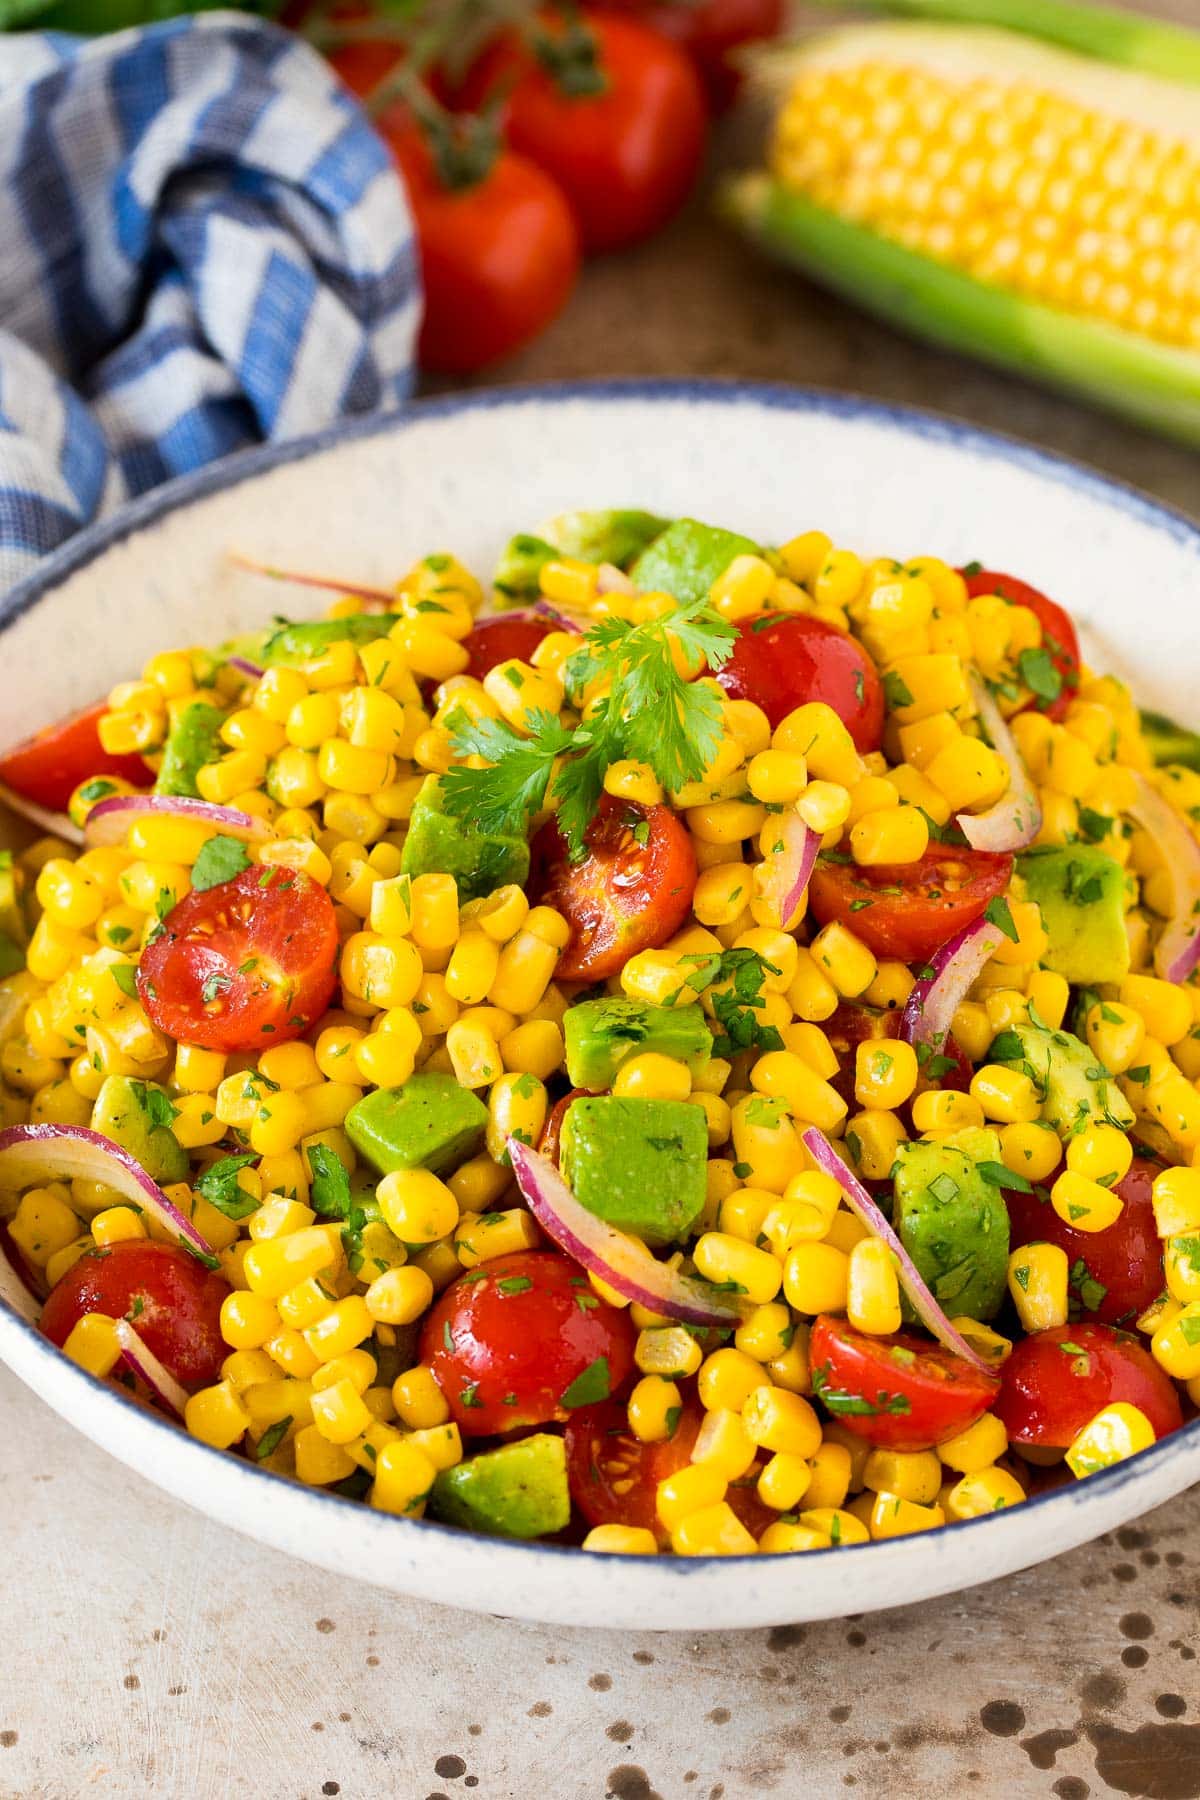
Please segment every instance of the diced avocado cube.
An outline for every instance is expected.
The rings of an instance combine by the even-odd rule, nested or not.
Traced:
[[[269,635],[262,649],[261,658],[265,665],[293,664],[310,660],[323,654],[331,644],[348,639],[357,645],[371,642],[388,635],[393,626],[400,621],[401,615],[389,613],[353,615],[338,619],[283,623]]]
[[[1079,844],[1031,851],[1018,858],[1018,870],[1024,880],[1027,897],[1038,904],[1050,943],[1042,959],[1043,965],[1073,983],[1087,985],[1120,981],[1130,968],[1130,953],[1126,923],[1125,873],[1120,864],[1097,847]]]
[[[999,1034],[989,1050],[989,1059],[1021,1067],[1034,1081],[1041,1093],[1041,1115],[1065,1136],[1081,1121],[1105,1122],[1127,1131],[1134,1122],[1134,1112],[1117,1084],[1089,1046],[1069,1032],[1023,1022]]]
[[[118,1075],[106,1077],[94,1104],[90,1127],[129,1151],[153,1180],[161,1184],[185,1180],[189,1171],[188,1154],[169,1127],[175,1112],[165,1090],[157,1085]]]
[[[529,534],[518,534],[509,540],[496,566],[493,576],[493,586],[502,594],[513,601],[535,598],[539,592],[539,579],[542,568],[549,562],[556,560],[563,553],[544,538]]]
[[[1164,714],[1144,709],[1140,715],[1142,736],[1156,766],[1179,764],[1194,770],[1200,770],[1200,736],[1176,723]]]
[[[736,557],[746,554],[761,554],[760,546],[741,534],[688,519],[679,519],[666,528],[636,560],[629,572],[637,588],[644,592],[666,592],[681,604],[702,600]]]
[[[524,885],[530,871],[530,851],[524,837],[495,834],[490,836],[474,831],[467,820],[443,812],[441,805],[441,787],[437,777],[428,776],[416,799],[402,853],[402,871],[413,876],[434,872],[452,874],[457,881],[460,901],[482,897],[507,884]]]
[[[971,1128],[949,1135],[938,1142],[913,1141],[899,1145],[894,1170],[894,1224],[903,1244],[935,1298],[948,1314],[985,1320],[994,1316],[1005,1298],[1010,1225],[1002,1190],[993,1177],[1003,1168],[998,1134],[990,1128]]]
[[[699,1004],[664,1007],[616,996],[581,1002],[566,1011],[563,1020],[568,1075],[574,1086],[595,1090],[609,1089],[620,1065],[632,1056],[653,1051],[684,1062],[695,1075],[712,1059],[712,1036]]]
[[[427,1505],[430,1516],[467,1530],[513,1538],[530,1539],[557,1533],[568,1525],[570,1510],[564,1437],[555,1434],[539,1433],[472,1456],[438,1474]]]
[[[453,1170],[477,1151],[483,1140],[488,1114],[480,1100],[450,1075],[438,1073],[416,1073],[401,1087],[374,1090],[354,1105],[344,1119],[344,1128],[356,1150],[380,1173],[421,1167],[439,1174]]]
[[[706,1198],[707,1128],[703,1111],[687,1102],[601,1097],[576,1098],[565,1114],[561,1140],[561,1166],[565,1179],[582,1206],[618,1229],[634,1234],[656,1248],[682,1239],[701,1212]]]
[[[666,519],[635,508],[570,512],[559,515],[544,526],[543,535],[553,548],[555,555],[566,556],[596,564],[607,563],[624,568],[643,552],[671,523]]]
[[[184,708],[167,736],[154,790],[159,795],[198,797],[197,772],[203,766],[218,759],[226,750],[219,735],[227,714],[205,702],[193,702]]]

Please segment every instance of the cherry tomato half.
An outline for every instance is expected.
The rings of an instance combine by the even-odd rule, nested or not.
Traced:
[[[856,1331],[843,1319],[821,1314],[814,1322],[809,1343],[814,1392],[833,1416],[850,1431],[876,1445],[903,1451],[924,1450],[967,1428],[994,1404],[1000,1385],[998,1377],[984,1373],[937,1344],[905,1331],[881,1338]]]
[[[559,313],[574,286],[579,266],[578,234],[568,203],[552,179],[526,157],[503,150],[481,180],[451,189],[441,181],[428,147],[402,107],[386,112],[376,123],[404,176],[419,241],[425,302],[418,353],[423,367],[448,373],[468,373],[504,356],[534,336]]]
[[[556,15],[538,16],[547,54],[511,33],[489,46],[469,74],[459,100],[466,109],[480,112],[491,100],[500,99],[505,135],[512,148],[538,165],[560,186],[575,216],[586,252],[609,251],[636,243],[659,229],[682,205],[698,177],[707,134],[707,117],[701,83],[689,58],[673,44],[634,19],[590,11],[584,15],[584,32],[595,41],[595,61],[585,64],[564,54],[572,40]]]
[[[580,1088],[573,1088],[554,1104],[548,1115],[537,1146],[539,1152],[558,1167],[559,1163],[562,1129],[567,1110],[577,1097],[592,1097],[593,1091]]]
[[[43,730],[0,758],[0,782],[22,797],[52,811],[65,812],[73,790],[93,775],[113,775],[145,789],[153,782],[153,773],[138,754],[110,754],[101,747],[97,723],[107,710],[107,702],[103,702]]]
[[[569,1483],[573,1503],[590,1526],[612,1523],[652,1530],[665,1547],[670,1537],[656,1515],[657,1484],[688,1464],[704,1415],[696,1399],[688,1397],[671,1438],[655,1443],[642,1443],[629,1430],[625,1405],[613,1400],[573,1413],[565,1432]],[[741,1521],[756,1539],[779,1515],[759,1501],[755,1488],[757,1469],[727,1488],[726,1500]]]
[[[227,882],[189,894],[165,918],[162,934],[142,952],[137,978],[139,996],[151,1020],[172,1039],[226,1052],[263,1049],[302,1036],[325,1010],[334,989],[339,946],[335,910],[324,888],[309,876],[288,869],[253,866]]]
[[[1146,1348],[1132,1336],[1101,1324],[1079,1322],[1045,1330],[1018,1341],[1002,1369],[1002,1389],[994,1408],[1014,1443],[1065,1449],[1098,1412],[1113,1402],[1127,1402],[1144,1413],[1159,1439],[1178,1428],[1183,1421],[1177,1389]]]
[[[1012,1228],[1011,1244],[1014,1249],[1040,1240],[1059,1245],[1069,1257],[1072,1296],[1091,1320],[1106,1324],[1130,1323],[1157,1298],[1164,1286],[1162,1244],[1156,1230],[1151,1189],[1160,1165],[1137,1156],[1115,1191],[1125,1203],[1120,1216],[1102,1232],[1084,1232],[1071,1227],[1054,1209],[1045,1193],[1004,1191]]]
[[[528,662],[539,645],[555,628],[551,623],[524,615],[516,614],[485,620],[475,626],[462,642],[470,660],[463,674],[480,681],[496,665],[510,659]]]
[[[923,963],[964,926],[982,916],[990,900],[1004,892],[1012,876],[1013,860],[1009,854],[984,852],[954,846],[932,845],[920,860],[909,864],[866,866],[819,857],[810,882],[811,913],[823,925],[834,921],[846,925],[878,958]]]
[[[95,1312],[130,1321],[149,1349],[183,1386],[195,1388],[216,1382],[228,1350],[219,1328],[222,1301],[232,1290],[225,1278],[179,1247],[146,1240],[127,1240],[85,1252],[49,1292],[39,1323],[44,1334],[61,1347],[80,1318]]]
[[[884,725],[884,696],[879,676],[867,653],[847,634],[821,620],[802,615],[765,615],[740,625],[733,653],[715,677],[730,697],[751,700],[765,711],[773,729],[794,709],[809,702],[825,702],[843,720],[860,754],[879,749]]]
[[[572,933],[555,971],[559,980],[592,981],[617,973],[634,953],[662,945],[681,927],[688,915],[697,878],[695,853],[685,826],[673,811],[663,804],[646,807],[605,795],[586,835],[586,856],[573,863],[553,820],[541,829],[532,844],[533,887],[539,900],[556,908],[572,926]]]
[[[574,1408],[620,1392],[632,1371],[636,1331],[626,1312],[599,1300],[579,1265],[554,1251],[523,1251],[496,1258],[455,1281],[438,1299],[421,1330],[421,1359],[431,1367],[464,1437],[489,1436],[570,1418]]]
[[[1023,710],[1041,710],[1052,720],[1061,721],[1078,689],[1080,678],[1080,651],[1076,631],[1069,614],[1059,605],[1037,589],[1015,577],[992,570],[980,570],[965,576],[968,593],[971,597],[996,594],[1032,611],[1042,627],[1043,643],[1061,680],[1061,691],[1055,699],[1048,701],[1035,696]]]
[[[702,77],[711,107],[722,112],[730,105],[741,82],[730,53],[746,44],[776,35],[784,18],[783,0],[689,0],[686,5],[674,0],[606,0],[614,10],[627,11],[684,49],[691,57]]]

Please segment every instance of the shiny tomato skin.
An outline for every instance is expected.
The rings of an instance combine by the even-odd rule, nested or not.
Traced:
[[[532,887],[539,900],[558,909],[573,929],[556,968],[558,980],[595,981],[617,973],[635,953],[664,944],[686,922],[698,874],[692,842],[680,818],[666,805],[643,806],[604,795],[586,835],[587,856],[574,864],[553,820],[541,829],[532,843]],[[633,834],[645,835],[644,844]]]
[[[871,658],[852,637],[820,619],[794,614],[765,615],[740,625],[733,652],[715,678],[730,697],[751,700],[765,711],[773,729],[794,709],[811,702],[825,702],[840,716],[860,754],[880,749],[884,724],[884,696],[881,682]]]
[[[580,1088],[573,1088],[553,1105],[548,1115],[537,1146],[539,1152],[559,1167],[559,1162],[563,1121],[570,1106],[578,1097],[592,1097],[593,1091]]]
[[[1062,721],[1079,686],[1081,659],[1077,634],[1069,613],[1039,590],[1017,578],[995,570],[980,570],[965,576],[969,597],[997,594],[1031,610],[1038,619],[1043,631],[1043,644],[1062,680],[1062,690],[1053,701],[1047,702],[1035,696],[1022,710],[1040,710],[1053,721]]]
[[[469,373],[505,356],[539,333],[563,308],[574,286],[579,268],[578,232],[567,201],[551,178],[524,156],[502,150],[485,176],[471,184],[448,189],[439,177],[428,149],[403,108],[391,109],[375,122],[403,175],[418,236],[425,300],[418,354],[423,367],[445,373]]]
[[[688,1464],[705,1413],[694,1397],[689,1396],[683,1406],[672,1437],[650,1444],[640,1442],[629,1429],[625,1405],[615,1399],[578,1410],[568,1421],[565,1432],[571,1498],[589,1527],[610,1523],[650,1529],[665,1548],[670,1540],[656,1513],[657,1484]],[[756,1469],[741,1481],[729,1485],[726,1498],[733,1511],[756,1539],[779,1516],[760,1501],[755,1490]]]
[[[1127,1174],[1115,1189],[1125,1203],[1119,1218],[1103,1232],[1082,1232],[1064,1222],[1047,1199],[1032,1193],[1004,1190],[1012,1228],[1011,1245],[1015,1249],[1039,1240],[1056,1244],[1066,1252],[1071,1270],[1076,1271],[1081,1260],[1086,1268],[1071,1280],[1071,1297],[1080,1303],[1089,1321],[1111,1325],[1132,1323],[1162,1292],[1164,1284],[1162,1244],[1156,1231],[1151,1188],[1161,1165],[1136,1156]],[[1090,1283],[1097,1283],[1106,1290],[1098,1306],[1085,1304],[1096,1293]]]
[[[626,1312],[599,1300],[580,1266],[556,1251],[521,1251],[497,1258],[459,1278],[439,1297],[426,1319],[421,1335],[421,1359],[431,1367],[464,1437],[495,1435],[571,1418],[571,1408],[563,1405],[563,1395],[600,1357],[606,1358],[609,1393],[618,1394],[632,1373],[636,1331]]]
[[[960,930],[983,914],[989,902],[1007,889],[1014,864],[1011,855],[933,844],[919,861],[907,864],[866,866],[819,857],[810,882],[810,907],[821,926],[834,921],[846,925],[878,958],[923,963]]]
[[[595,92],[571,93],[539,59],[535,50],[511,33],[488,48],[468,75],[459,104],[474,112],[499,99],[506,138],[513,149],[539,166],[561,188],[575,217],[586,253],[621,249],[652,235],[678,210],[696,183],[707,139],[707,118],[701,83],[690,59],[671,42],[632,18],[602,11],[587,11],[582,20],[595,41],[601,88]],[[562,36],[562,22],[549,13],[538,18],[539,27],[551,41]]]
[[[848,1430],[877,1446],[904,1451],[924,1450],[967,1428],[994,1404],[1000,1385],[998,1377],[982,1372],[934,1342],[904,1331],[883,1339],[858,1332],[843,1319],[820,1314],[813,1323],[810,1341],[810,1363],[814,1373],[814,1394],[820,1400],[822,1387],[860,1399],[877,1410],[859,1413],[826,1407]],[[888,1410],[888,1402],[898,1403],[898,1410]]]
[[[1014,1444],[1065,1449],[1098,1412],[1113,1402],[1129,1402],[1144,1413],[1159,1439],[1178,1428],[1183,1420],[1177,1389],[1143,1345],[1131,1335],[1102,1324],[1078,1322],[1038,1332],[1018,1341],[1002,1369],[1002,1389],[994,1408]]]
[[[233,1290],[222,1275],[207,1268],[181,1248],[148,1240],[127,1240],[83,1253],[51,1291],[44,1304],[40,1324],[45,1335],[61,1347],[80,1318],[94,1311],[129,1321],[150,1350],[183,1386],[192,1389],[216,1382],[228,1350],[220,1330],[221,1302]]]
[[[0,783],[31,802],[56,812],[65,812],[73,790],[94,775],[111,775],[128,781],[136,787],[147,788],[153,783],[153,773],[138,754],[110,754],[103,749],[98,734],[98,722],[107,710],[107,702],[103,701],[40,732],[0,757]]]
[[[741,77],[730,54],[746,44],[775,36],[784,21],[784,0],[695,0],[687,4],[649,0],[607,0],[612,9],[631,13],[688,52],[700,74],[711,106],[716,113],[726,110],[740,86]]]
[[[537,647],[555,628],[550,622],[515,613],[512,617],[502,616],[482,621],[473,628],[463,641],[463,648],[468,652],[469,662],[463,674],[480,681],[494,666],[514,658],[528,663]]]
[[[336,915],[326,890],[311,877],[290,869],[252,866],[231,880],[190,894],[165,917],[162,934],[142,952],[137,977],[139,996],[152,1022],[172,1039],[226,1052],[264,1049],[302,1036],[325,1011],[334,990],[339,949]]]

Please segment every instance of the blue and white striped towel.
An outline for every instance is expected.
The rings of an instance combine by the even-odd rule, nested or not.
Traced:
[[[0,594],[68,535],[128,497],[255,441],[294,436],[347,414],[396,406],[410,392],[420,301],[415,242],[402,188],[381,142],[317,54],[287,33],[234,13],[208,13],[88,42],[53,34],[0,37]]]

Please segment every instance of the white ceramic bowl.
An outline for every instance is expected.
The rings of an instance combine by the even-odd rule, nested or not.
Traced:
[[[161,490],[70,544],[0,607],[5,680],[3,739],[10,743],[99,694],[165,646],[214,641],[282,610],[317,611],[308,595],[233,570],[225,553],[383,583],[431,548],[451,548],[484,572],[508,535],[569,507],[633,505],[716,520],[772,542],[814,525],[865,553],[927,554],[1003,567],[1046,588],[1074,612],[1096,662],[1121,669],[1147,703],[1192,712],[1197,671],[1193,610],[1200,587],[1200,530],[1182,517],[1069,463],[945,420],[847,398],[765,387],[639,382],[497,392],[426,403],[399,417],[367,421],[282,450],[255,452]],[[1013,1510],[918,1537],[786,1558],[631,1559],[468,1536],[433,1524],[401,1520],[290,1482],[206,1447],[70,1364],[33,1329],[29,1299],[0,1260],[0,1356],[26,1383],[95,1442],[184,1502],[263,1542],[385,1588],[481,1611],[576,1625],[714,1630],[830,1617],[930,1598],[1036,1563],[1126,1522],[1200,1480],[1200,1420],[1117,1468]]]

